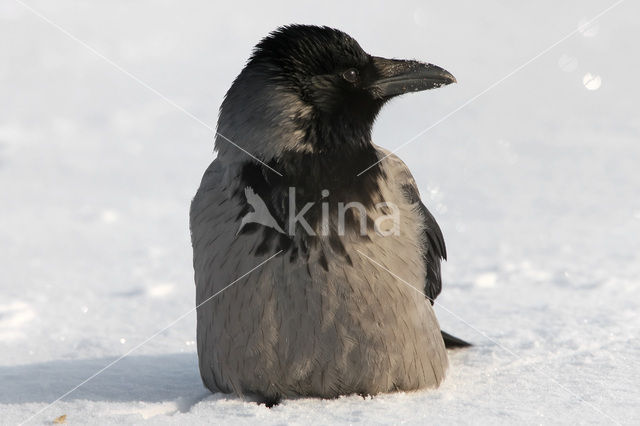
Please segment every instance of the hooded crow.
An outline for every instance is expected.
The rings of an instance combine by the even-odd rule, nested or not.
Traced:
[[[284,397],[303,396],[330,398],[353,393],[366,395],[439,386],[449,363],[445,346],[464,346],[468,343],[441,332],[431,304],[441,290],[440,262],[447,254],[440,227],[420,199],[416,183],[407,167],[398,157],[371,143],[372,124],[384,103],[404,93],[430,89],[457,82],[451,74],[438,66],[411,60],[386,59],[367,54],[349,34],[327,27],[293,25],[282,27],[262,40],[229,90],[220,109],[216,142],[217,157],[206,171],[191,206],[190,223],[195,273],[197,312],[197,345],[200,371],[204,384],[213,391],[255,396],[270,405]]]

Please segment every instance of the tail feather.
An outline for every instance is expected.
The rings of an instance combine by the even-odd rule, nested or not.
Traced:
[[[443,331],[441,331],[442,336],[445,344],[445,347],[450,349],[459,348],[469,347],[473,345],[463,340],[449,334]]]

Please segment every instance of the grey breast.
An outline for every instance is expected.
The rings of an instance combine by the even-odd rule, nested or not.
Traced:
[[[197,313],[197,338],[200,372],[205,385],[211,389],[240,395],[257,394],[266,397],[297,396],[333,397],[353,393],[370,394],[437,386],[443,380],[448,362],[438,323],[431,305],[422,293],[426,273],[421,245],[422,223],[419,210],[402,196],[402,185],[416,185],[407,168],[397,157],[393,156],[383,162],[388,177],[379,183],[384,199],[396,203],[400,211],[400,233],[396,236],[383,236],[373,233],[366,239],[343,236],[342,242],[351,262],[332,254],[328,241],[321,239],[306,259],[293,259],[284,252],[242,277],[274,253],[256,253],[261,240],[260,233],[238,234],[245,200],[235,195],[240,192],[235,166],[225,166],[216,159],[210,166],[192,203],[190,217],[195,270]],[[399,276],[401,280],[372,262],[368,257]],[[321,265],[320,257],[325,254],[326,266]]]

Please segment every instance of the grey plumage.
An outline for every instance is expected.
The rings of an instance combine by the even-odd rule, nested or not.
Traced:
[[[421,90],[454,81],[453,76],[436,67],[440,82],[387,83],[404,65],[367,55],[349,35],[323,27],[293,26],[283,28],[263,40],[227,95],[220,114],[218,131],[281,173],[282,177],[217,137],[218,158],[207,169],[191,206],[190,218],[196,287],[198,349],[200,372],[207,388],[240,395],[253,394],[268,402],[289,396],[333,397],[353,393],[368,394],[439,386],[445,375],[449,360],[430,300],[440,292],[440,259],[447,256],[440,228],[421,202],[411,173],[400,159],[370,142],[370,130],[377,113],[389,97],[412,90]],[[366,208],[367,235],[359,235],[352,219],[342,235],[335,219],[320,219],[322,201],[333,214],[337,202],[360,201]],[[298,203],[317,202],[309,209],[314,236],[297,227],[290,235],[280,231],[287,230],[289,187],[293,187]],[[393,204],[399,213],[398,235],[383,235],[370,225],[390,212],[377,206],[382,201]],[[256,194],[275,222],[247,223],[254,211]],[[365,177],[354,177],[361,169],[388,155]],[[368,257],[417,287],[411,288],[371,262]],[[343,73],[350,66],[360,71],[358,83],[352,83],[353,73]],[[280,254],[244,277],[237,279],[276,253]],[[412,62],[411,71],[415,77],[417,63]],[[211,298],[235,280],[233,285]]]

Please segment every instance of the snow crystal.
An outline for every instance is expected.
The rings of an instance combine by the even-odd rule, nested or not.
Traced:
[[[597,90],[601,87],[602,81],[600,76],[599,75],[595,75],[591,73],[588,73],[584,75],[583,79],[583,83],[587,90],[593,91]]]
[[[104,223],[109,224],[116,222],[119,218],[119,214],[117,211],[113,210],[106,210],[101,213],[101,219]]]

